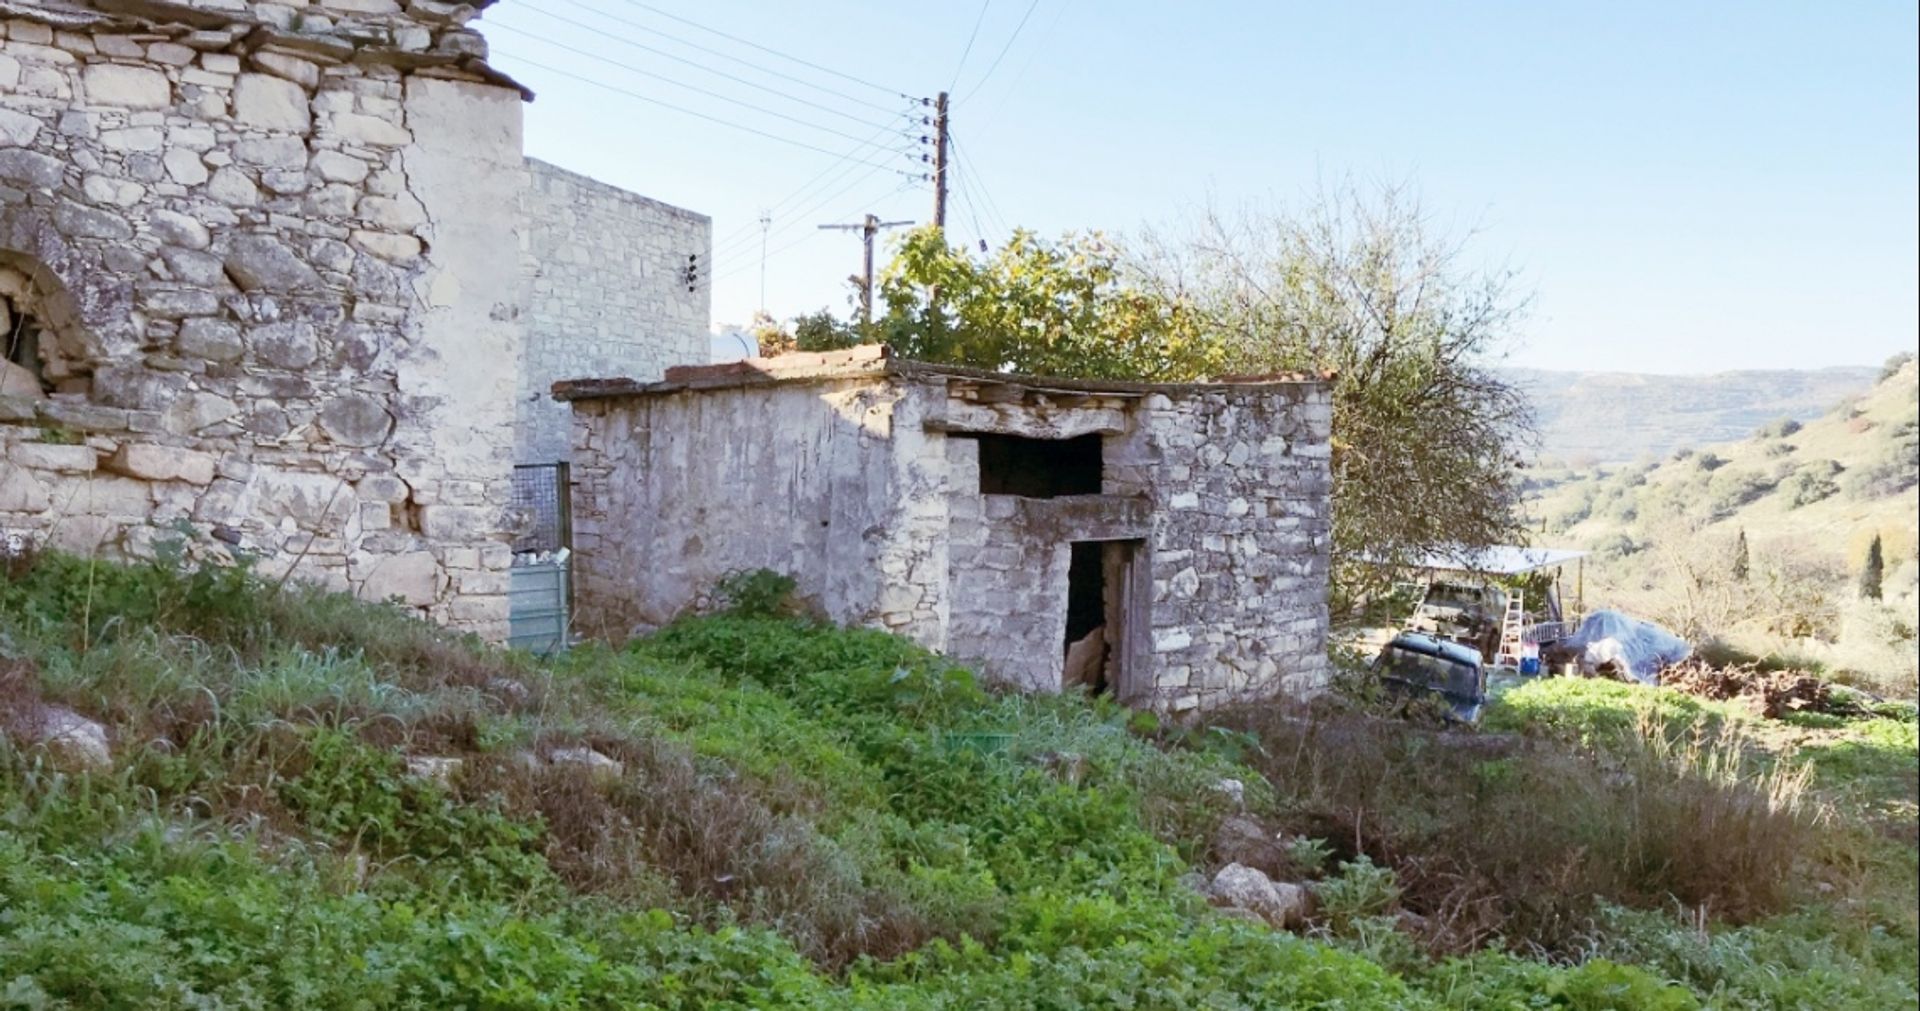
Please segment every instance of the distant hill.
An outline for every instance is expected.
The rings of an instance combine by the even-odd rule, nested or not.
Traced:
[[[1872,387],[1879,373],[1878,367],[1838,367],[1815,370],[1742,370],[1695,376],[1518,369],[1502,370],[1533,398],[1542,441],[1539,454],[1546,460],[1581,463],[1626,463],[1645,457],[1662,457],[1681,447],[1695,447],[1744,438],[1769,421],[1787,417],[1804,422],[1821,416],[1839,403]]]

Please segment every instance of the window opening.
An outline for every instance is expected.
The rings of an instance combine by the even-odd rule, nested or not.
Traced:
[[[1102,437],[1097,433],[1059,441],[1001,434],[974,435],[979,444],[980,493],[991,495],[1009,495],[1034,498],[1100,494],[1102,490],[1103,452]]]

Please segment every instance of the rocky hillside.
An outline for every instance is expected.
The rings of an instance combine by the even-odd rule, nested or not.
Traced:
[[[1920,374],[1909,359],[1866,391],[1845,399],[1822,416],[1803,423],[1780,413],[1734,440],[1673,451],[1657,462],[1538,469],[1532,474],[1533,515],[1545,541],[1599,551],[1589,568],[1590,583],[1614,605],[1636,608],[1683,631],[1748,640],[1760,651],[1782,648],[1844,668],[1859,662],[1885,665],[1897,651],[1907,656],[1895,686],[1911,681],[1913,595],[1920,533]],[[1885,605],[1863,614],[1855,584],[1869,544],[1877,535],[1883,543]],[[1874,643],[1868,654],[1846,649],[1849,629],[1906,634]]]
[[[1740,439],[1772,419],[1784,417],[1805,421],[1818,417],[1843,400],[1872,386],[1879,371],[1871,367],[1837,367],[1815,370],[1741,370],[1701,376],[1511,369],[1506,374],[1530,394],[1535,404],[1542,441],[1540,455],[1543,460],[1582,463],[1627,463],[1646,456],[1663,456],[1679,448]]]

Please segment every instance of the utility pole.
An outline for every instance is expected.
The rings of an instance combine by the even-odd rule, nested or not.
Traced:
[[[947,92],[941,91],[936,98],[935,111],[934,213],[933,224],[944,231],[946,223],[946,213],[949,182],[948,176],[949,154],[949,97]]]
[[[760,287],[759,310],[764,313],[766,308],[766,300],[765,296],[767,247],[768,231],[771,221],[770,210],[764,210],[758,219],[762,233],[760,272]]]
[[[873,256],[874,240],[880,230],[911,225],[912,221],[880,221],[875,215],[868,213],[860,224],[824,224],[817,226],[824,230],[857,230],[861,232],[863,243],[863,274],[860,284],[863,336],[871,329],[872,318],[874,261]]]

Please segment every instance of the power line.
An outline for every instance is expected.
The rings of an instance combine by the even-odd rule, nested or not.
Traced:
[[[971,175],[974,188],[980,195],[989,218],[1003,232],[1012,232],[992,197],[984,179],[979,174],[976,164],[961,151],[956,139],[954,143],[956,160],[961,164],[963,182]]]
[[[624,88],[557,68],[520,55],[502,50],[499,55],[538,69],[632,98],[734,129],[815,152],[838,156],[838,151],[775,134],[661,100]],[[882,163],[865,161],[858,164],[882,168],[892,168]],[[898,173],[904,170],[892,169]]]
[[[806,230],[794,241],[778,247],[768,254],[769,258],[774,258],[820,235],[817,230]],[[754,266],[752,259],[723,271],[717,271],[711,279],[715,282],[726,279]],[[889,199],[913,187],[910,182],[885,194],[875,200],[865,202],[875,203]],[[840,214],[832,215],[836,217],[855,212],[850,209]]]
[[[773,234],[783,234],[804,224],[822,209],[858,187],[877,174],[877,170],[869,170],[838,189],[816,200],[803,210],[794,213],[787,222],[773,229]],[[721,267],[732,267],[741,262],[743,249],[750,252],[751,248],[737,246],[723,254],[717,252],[710,255],[709,259],[715,263],[717,270]],[[908,182],[904,188],[910,188],[913,182]]]
[[[1053,35],[1074,0],[1063,0],[1055,8],[1054,15],[1039,38],[1039,42],[1034,46],[1009,85],[1003,91],[993,110],[993,115],[997,115],[1016,91],[1019,85],[1042,53],[1046,51],[1046,43]]]
[[[679,81],[669,76],[642,69],[601,54],[506,25],[497,27],[540,43],[550,46],[636,74],[653,79],[709,97],[732,103],[753,111],[849,140],[862,141],[858,136],[721,93]],[[864,125],[871,127],[876,124],[828,108],[828,111],[847,116]]]
[[[799,187],[767,208],[767,213],[777,213],[808,194],[832,185],[849,172],[861,166],[861,162],[849,160],[862,151],[862,146],[856,146]],[[741,226],[716,241],[712,255],[718,256],[723,249],[737,245],[743,239],[751,236],[751,224]],[[870,143],[881,134],[877,133],[868,139]]]
[[[969,56],[987,12],[991,5],[992,0],[983,0],[982,4],[953,75],[953,83],[956,84]],[[950,84],[948,91],[953,91],[953,85]]]
[[[699,23],[637,0],[624,0],[631,6],[642,8],[663,17],[787,60],[888,94],[904,96],[904,92],[857,77],[850,74],[785,53],[760,44]]]
[[[990,79],[1021,33],[1039,4],[1040,0],[1031,0],[1014,30],[980,79],[968,90],[969,94],[974,93]]]
[[[665,32],[639,21],[629,19],[576,0],[559,0],[613,22],[661,37],[695,50],[752,68],[758,72],[808,87],[829,95],[882,112],[893,112],[890,107],[839,91],[801,77],[770,68],[756,62]],[[621,41],[716,74],[722,73],[685,58],[629,40]],[[546,16],[599,31],[604,29],[568,19],[551,11],[528,5],[527,9]],[[774,90],[768,86],[756,84],[754,86]]]

